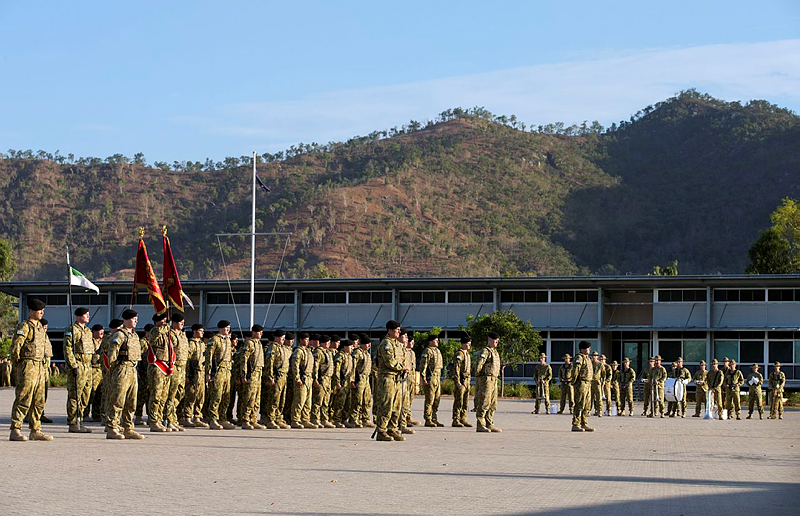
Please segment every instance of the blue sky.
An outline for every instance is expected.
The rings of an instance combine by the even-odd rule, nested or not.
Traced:
[[[0,149],[29,149],[96,157],[143,152],[149,161],[202,160],[281,150],[297,142],[336,141],[417,120],[428,120],[447,108],[482,106],[497,114],[515,114],[528,124],[598,120],[605,125],[628,118],[638,110],[691,86],[725,100],[764,99],[800,112],[800,2],[792,0],[644,2],[640,1],[416,2],[368,2],[178,1],[52,2],[0,0]]]

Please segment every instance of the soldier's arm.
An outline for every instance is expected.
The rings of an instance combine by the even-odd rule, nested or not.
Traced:
[[[74,344],[73,326],[70,326],[66,331],[64,335],[63,348],[66,367],[73,370],[78,367],[77,359],[76,361],[74,354],[73,342]]]
[[[552,367],[549,365],[546,366],[545,378],[547,382],[549,382],[553,379]]]
[[[119,352],[124,341],[124,336],[121,331],[116,331],[113,335],[108,344],[107,355],[108,360],[109,364],[113,364],[117,360]]]
[[[10,359],[12,364],[16,365],[20,358],[22,348],[26,341],[33,338],[33,331],[27,323],[22,323],[17,328],[12,344]]]

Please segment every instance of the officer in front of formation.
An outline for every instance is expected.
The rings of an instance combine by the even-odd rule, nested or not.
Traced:
[[[575,398],[575,406],[573,411],[572,426],[572,431],[577,432],[592,432],[595,430],[588,426],[588,419],[591,409],[592,381],[594,377],[594,364],[589,354],[591,349],[591,344],[587,341],[581,341],[579,345],[580,354],[576,355],[574,364],[572,370],[571,382],[574,388]]]
[[[67,377],[68,396],[67,401],[67,419],[70,433],[91,433],[90,429],[83,425],[81,419],[84,410],[88,405],[91,392],[92,380],[91,360],[94,353],[94,346],[91,329],[86,326],[90,318],[89,310],[83,307],[74,310],[75,321],[64,333],[63,347]]]
[[[497,348],[500,337],[496,332],[490,332],[487,336],[487,343],[478,355],[475,368],[476,377],[475,396],[475,401],[477,425],[476,432],[503,432],[500,428],[494,425],[494,416],[497,406],[497,381],[500,373],[501,363]]]
[[[134,310],[128,309],[122,312],[123,323],[121,327],[114,331],[108,343],[107,359],[110,366],[109,382],[107,439],[119,440],[123,439],[138,440],[145,439],[142,435],[134,430],[134,417],[138,387],[137,382],[137,365],[141,358],[142,351],[139,338],[135,331],[138,320],[138,313]]]
[[[762,392],[763,376],[759,371],[759,365],[755,362],[751,367],[752,371],[746,381],[748,388],[749,412],[746,419],[751,419],[752,417],[754,406],[757,408],[759,415],[759,419],[763,419],[764,410],[763,409]]]
[[[560,399],[559,414],[562,414],[567,406],[568,404],[568,413],[572,414],[574,403],[574,392],[573,387],[570,381],[572,365],[571,361],[571,357],[569,354],[565,354],[562,358],[564,362],[559,369]]]
[[[452,426],[455,427],[473,427],[467,420],[467,409],[469,396],[471,373],[471,357],[469,351],[471,347],[471,339],[468,335],[461,338],[461,347],[456,353],[454,358],[453,377],[455,386],[453,410],[452,413]],[[406,342],[408,337],[406,333]],[[408,348],[406,351],[408,356]]]

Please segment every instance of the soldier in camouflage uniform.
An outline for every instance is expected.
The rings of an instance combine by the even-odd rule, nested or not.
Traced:
[[[695,397],[696,399],[696,410],[693,417],[700,417],[702,405],[707,403],[707,397],[708,387],[706,381],[708,373],[705,360],[700,360],[700,369],[694,373],[693,379],[696,385]]]
[[[291,411],[291,427],[297,429],[314,429],[318,427],[310,421],[311,400],[314,365],[314,358],[308,346],[310,338],[308,333],[299,333],[297,341],[297,345],[290,358],[290,377],[293,383],[293,393]]]
[[[641,378],[644,385],[643,402],[643,409],[642,416],[646,416],[649,408],[652,402],[653,392],[652,394],[651,386],[650,375],[655,366],[655,360],[653,356],[648,359],[648,366],[643,369],[641,373]]]
[[[611,391],[611,386],[613,375],[612,367],[607,363],[607,359],[605,355],[601,353],[600,357],[600,361],[603,367],[604,371],[602,378],[602,388],[605,414],[609,416],[611,415],[611,406],[612,402]]]
[[[188,342],[188,351],[186,369],[186,395],[184,399],[182,426],[208,428],[207,424],[202,419],[202,411],[205,395],[205,355],[206,345],[202,338],[205,331],[203,325],[196,323],[192,325],[192,337]]]
[[[335,364],[334,360],[338,350],[342,338],[335,334],[330,337],[331,338],[329,346],[327,349],[330,370],[329,373],[327,399],[323,400],[323,406],[321,410],[321,417],[323,417],[325,422],[330,423],[327,425],[322,425],[328,428],[335,428],[334,419],[334,403],[333,380],[335,373]]]
[[[574,394],[573,387],[570,380],[572,366],[570,354],[565,354],[561,359],[565,362],[559,369],[560,399],[559,414],[563,414],[564,411],[568,404],[569,409],[568,413],[572,414],[574,403]]]
[[[236,364],[240,365],[239,358],[242,348],[239,342],[239,338],[236,334],[231,334],[231,348],[232,362],[231,369],[230,392],[227,410],[223,419],[235,425],[241,425],[242,406],[241,399],[242,383],[241,370]],[[236,409],[236,417],[234,417],[234,406]]]
[[[94,352],[91,359],[91,390],[88,403],[84,410],[84,419],[89,418],[91,413],[91,421],[98,422],[102,420],[103,378],[100,347],[104,333],[104,327],[100,324],[96,324],[91,327]]]
[[[550,365],[546,363],[547,357],[545,353],[541,353],[540,358],[540,363],[535,367],[534,376],[536,383],[537,394],[534,413],[538,414],[540,410],[540,403],[543,402],[544,406],[544,413],[549,415],[550,411],[550,382],[552,378],[552,369]]]
[[[64,332],[64,356],[66,365],[68,394],[67,403],[67,419],[70,433],[91,433],[91,430],[83,425],[80,419],[86,406],[88,406],[91,390],[92,377],[91,362],[94,351],[94,347],[91,330],[86,326],[90,317],[88,309],[80,307],[75,310],[75,322]]]
[[[251,329],[251,333],[242,346],[240,370],[243,388],[241,392],[240,403],[242,404],[241,425],[242,429],[266,429],[266,426],[258,423],[258,416],[261,394],[261,377],[264,364],[264,350],[260,340],[263,334],[263,327],[258,324],[254,324]]]
[[[10,363],[16,364],[15,400],[12,407],[10,441],[27,441],[28,437],[21,433],[23,419],[28,418],[30,429],[30,440],[52,441],[52,436],[42,433],[40,418],[44,408],[44,390],[46,378],[45,365],[46,336],[41,322],[46,304],[36,298],[29,298],[27,304],[29,311],[29,318],[18,325],[12,343]]]
[[[726,408],[728,412],[729,419],[733,419],[733,414],[735,411],[736,420],[741,420],[740,414],[741,412],[741,404],[740,389],[744,382],[744,377],[741,371],[737,369],[737,361],[731,360],[729,364],[729,369],[725,377],[725,383],[728,387],[728,397],[726,401]]]
[[[329,407],[331,387],[331,378],[333,375],[333,354],[330,350],[331,342],[331,337],[323,334],[320,338],[319,345],[313,354],[315,365],[315,373],[311,415],[311,422],[321,428],[336,428],[329,420],[330,407]]]
[[[366,335],[361,335],[359,340],[361,345],[352,352],[355,371],[355,388],[351,393],[351,404],[350,423],[357,427],[375,427],[370,421],[371,400],[372,396],[370,384],[370,377],[372,370],[372,360],[370,352],[371,341]]]
[[[429,335],[428,340],[428,347],[423,350],[420,359],[420,370],[421,380],[425,393],[424,416],[426,427],[442,427],[445,425],[438,421],[438,410],[441,394],[441,373],[443,366],[443,358],[438,348],[438,335]]]
[[[769,376],[769,386],[771,390],[770,419],[776,419],[774,418],[782,419],[784,409],[783,408],[783,394],[786,381],[785,374],[780,370],[781,366],[780,362],[774,362],[774,370]]]
[[[618,416],[621,415],[620,385],[621,375],[621,371],[618,370],[619,365],[617,361],[613,361],[611,365],[612,372],[611,372],[609,384],[611,393],[609,397],[610,399],[612,396],[616,403],[617,413]],[[611,414],[609,411],[609,415]]]
[[[381,341],[376,357],[377,376],[376,387],[377,418],[376,423],[376,441],[404,441],[405,438],[400,431],[400,420],[402,409],[402,398],[403,384],[409,371],[405,363],[405,348],[399,338],[401,332],[400,323],[393,320],[386,322],[387,336]]]
[[[720,408],[720,413],[721,415],[721,410],[727,406],[728,394],[728,385],[725,380],[730,369],[730,359],[724,356],[722,365],[720,369],[723,378],[722,393],[723,404]]]
[[[409,372],[406,382],[406,386],[407,390],[405,398],[405,404],[403,417],[401,418],[404,423],[406,428],[420,424],[420,422],[413,420],[412,413],[412,404],[414,399],[418,392],[419,384],[418,374],[416,370],[416,355],[414,349],[414,341],[413,330],[405,332],[406,338],[404,342],[406,347],[405,352],[406,353],[405,362]],[[466,421],[466,417],[461,423]],[[470,426],[468,423],[466,426]]]
[[[755,362],[751,367],[751,372],[747,379],[746,383],[748,386],[748,397],[749,411],[747,419],[751,419],[752,417],[754,406],[757,408],[759,415],[759,419],[763,419],[764,410],[763,409],[762,392],[763,376],[759,371],[759,365]]]
[[[710,391],[712,400],[714,401],[714,406],[718,412],[718,416],[721,420],[723,410],[722,387],[724,383],[724,377],[722,371],[718,370],[718,359],[713,359],[711,363],[712,369],[707,373],[705,382],[709,391]]]
[[[591,344],[587,341],[581,341],[579,344],[580,353],[575,357],[575,363],[572,369],[571,381],[574,388],[575,396],[575,404],[572,421],[572,431],[577,432],[591,432],[595,430],[588,426],[588,419],[591,409],[592,381],[594,377],[594,364],[597,360],[592,360],[589,355],[591,348]]]
[[[45,392],[44,396],[45,400],[45,405],[48,398],[49,382],[50,381],[53,352],[52,343],[47,333],[48,329],[48,322],[44,317],[40,321],[44,330],[46,339],[45,352],[45,367],[46,371],[45,386]],[[39,421],[43,424],[49,424],[54,422],[45,415],[45,410],[44,407]]]
[[[675,417],[677,410],[677,406],[678,406],[677,402],[669,401],[667,404],[667,416],[671,417]],[[677,362],[672,362],[671,369],[668,373],[668,378],[676,378],[677,370],[678,370],[677,366]]]
[[[477,357],[475,368],[476,379],[475,398],[477,426],[476,432],[503,432],[500,428],[494,425],[494,415],[497,404],[497,382],[500,372],[501,362],[497,348],[500,336],[494,332],[490,332],[487,336],[487,343]]]
[[[230,336],[230,322],[226,320],[220,320],[217,324],[218,332],[210,341],[207,347],[205,359],[206,367],[206,379],[209,384],[208,394],[209,402],[208,408],[209,428],[215,430],[232,429],[236,427],[225,419],[230,398],[230,394],[232,347]]]
[[[141,357],[141,348],[139,338],[135,331],[135,327],[138,321],[138,315],[136,311],[129,309],[122,312],[123,323],[121,328],[114,331],[108,342],[107,359],[110,366],[109,385],[109,403],[110,409],[107,439],[124,439],[141,440],[145,437],[134,430],[134,412],[136,407],[137,385],[137,375],[136,366]],[[122,428],[120,433],[120,420]]]
[[[149,323],[144,326],[144,335],[140,337],[140,345],[142,352],[142,357],[137,366],[137,404],[135,412],[135,425],[139,425],[144,426],[145,424],[142,419],[144,411],[148,409],[148,420],[149,418],[149,410],[147,406],[149,399],[149,390],[147,376],[148,364],[145,358],[147,350],[149,346],[148,341],[149,332],[153,329],[154,325]]]
[[[605,373],[605,370],[600,361],[598,352],[594,351],[591,355],[592,370],[591,387],[591,404],[594,411],[594,415],[598,417],[602,417],[603,377]]]
[[[332,421],[335,427],[340,428],[345,428],[349,412],[348,402],[350,390],[354,387],[354,377],[355,371],[353,367],[353,361],[351,352],[352,342],[348,339],[344,339],[340,343],[336,354],[333,359],[332,393],[333,397],[332,410]]]
[[[264,409],[264,425],[270,429],[287,429],[291,427],[284,421],[284,408],[286,404],[287,384],[291,352],[291,341],[283,330],[276,330],[273,334],[273,340],[268,346],[265,352],[265,365],[262,374],[265,378],[266,395],[267,403]]]
[[[108,351],[111,337],[115,331],[123,325],[122,319],[112,319],[109,323],[109,331],[104,334],[100,344],[99,352],[101,361],[101,367],[103,378],[103,385],[101,407],[102,405],[102,417],[105,423],[105,430],[107,433],[110,429],[109,422],[112,408],[110,402],[110,362],[108,362]]]
[[[677,368],[675,377],[679,379],[684,385],[682,398],[677,403],[677,408],[681,418],[686,418],[687,394],[687,390],[685,387],[692,379],[690,371],[684,367],[684,362],[681,356],[676,359]]]
[[[655,355],[655,367],[651,370],[649,378],[651,382],[651,388],[655,390],[656,396],[652,403],[650,415],[647,417],[655,417],[656,409],[657,408],[661,418],[665,417],[665,407],[664,403],[665,393],[665,382],[667,378],[667,371],[661,364],[662,359],[660,355]]]
[[[626,356],[623,360],[623,369],[620,373],[620,381],[619,379],[620,390],[621,408],[617,410],[620,416],[624,415],[624,411],[627,403],[629,418],[633,413],[633,393],[634,383],[636,380],[636,373],[630,366],[630,359]]]
[[[167,432],[171,430],[163,425],[165,417],[165,409],[168,396],[170,380],[168,376],[174,350],[170,337],[169,328],[166,323],[167,313],[154,314],[152,318],[154,325],[147,337],[149,347],[147,351],[149,367],[148,365],[147,377],[149,394],[148,405],[148,421],[151,432]]]
[[[169,336],[174,349],[174,364],[172,373],[169,377],[169,383],[166,410],[167,428],[173,431],[184,431],[185,429],[178,421],[178,408],[184,397],[185,393],[186,371],[186,365],[188,360],[189,346],[187,336],[183,330],[184,326],[184,316],[179,313],[174,313],[171,317],[172,325]]]
[[[454,400],[452,414],[452,427],[473,427],[467,420],[467,409],[468,405],[471,375],[471,357],[470,353],[471,343],[471,339],[468,335],[461,338],[461,349],[456,351],[453,361],[454,366],[453,371],[453,380],[455,385]]]

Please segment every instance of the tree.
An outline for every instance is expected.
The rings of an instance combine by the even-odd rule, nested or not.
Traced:
[[[678,261],[673,259],[673,262],[663,268],[659,265],[655,266],[651,275],[658,276],[678,276]]]
[[[782,202],[770,216],[773,225],[772,229],[785,239],[789,247],[789,255],[796,269],[800,263],[800,206],[794,199],[784,198]]]
[[[473,344],[476,349],[484,347],[489,333],[494,332],[500,335],[498,350],[501,361],[501,396],[504,395],[505,366],[517,366],[524,363],[536,361],[539,355],[539,350],[543,343],[541,336],[528,321],[521,320],[517,314],[512,311],[507,311],[497,311],[491,314],[485,314],[476,318],[470,314],[467,318],[467,325],[466,330],[473,340]]]
[[[774,229],[770,229],[763,232],[755,244],[747,252],[750,262],[745,271],[748,274],[790,274],[798,270],[797,264],[793,262],[790,252],[790,243],[784,238]]]
[[[12,304],[17,301],[15,298],[6,294],[0,294],[0,331],[3,337],[10,334],[17,322],[17,312]],[[13,249],[10,242],[0,237],[0,281],[7,281],[12,278],[16,270],[16,264],[13,258]],[[11,341],[9,338],[3,338],[0,342],[0,357],[5,357],[9,352]]]

